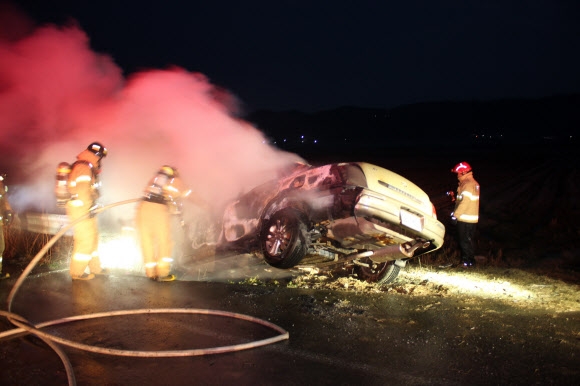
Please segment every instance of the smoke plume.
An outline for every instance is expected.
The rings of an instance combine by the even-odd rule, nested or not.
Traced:
[[[109,56],[93,52],[90,48],[88,36],[76,25],[64,26],[43,26],[18,39],[0,41],[0,166],[8,173],[7,182],[10,187],[10,201],[16,210],[53,211],[55,201],[53,191],[56,166],[61,161],[74,162],[78,154],[94,141],[104,144],[109,152],[102,164],[102,203],[106,204],[139,197],[148,181],[160,166],[167,164],[177,167],[185,183],[204,200],[217,207],[253,186],[275,176],[276,169],[299,159],[296,155],[280,151],[267,143],[263,134],[249,123],[233,116],[231,112],[233,96],[215,86],[202,74],[189,72],[179,67],[139,72],[124,78],[121,70]]]

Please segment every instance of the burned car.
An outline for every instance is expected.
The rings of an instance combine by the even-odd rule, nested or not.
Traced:
[[[282,269],[308,264],[327,266],[338,265],[353,269],[360,279],[384,284],[393,281],[409,259],[434,251],[442,246],[445,232],[444,225],[437,220],[435,209],[427,194],[412,182],[393,172],[372,164],[360,162],[330,164],[316,167],[299,163],[278,179],[262,184],[243,195],[226,207],[221,225],[218,248],[259,253],[270,266]]]

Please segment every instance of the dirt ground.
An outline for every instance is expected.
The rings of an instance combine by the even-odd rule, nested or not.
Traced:
[[[357,277],[319,274],[307,274],[293,279],[289,286],[297,288],[322,289],[363,293],[383,293],[395,296],[435,296],[444,297],[465,296],[479,302],[486,300],[497,301],[525,309],[533,309],[557,312],[580,312],[579,282],[577,276],[566,273],[567,280],[552,278],[539,272],[512,268],[482,267],[467,270],[461,267],[445,269],[434,267],[423,267],[416,264],[409,264],[399,275],[394,283],[382,286],[358,280]]]

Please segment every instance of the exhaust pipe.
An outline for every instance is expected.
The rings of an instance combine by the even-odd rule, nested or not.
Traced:
[[[412,258],[417,250],[427,248],[428,248],[432,242],[421,239],[415,239],[415,240],[397,245],[393,245],[375,250],[371,251],[367,251],[354,255],[353,258],[356,259],[368,257],[375,263],[382,263],[390,261],[408,258]]]

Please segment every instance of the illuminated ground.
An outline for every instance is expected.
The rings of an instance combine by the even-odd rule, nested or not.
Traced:
[[[461,296],[474,302],[487,301],[499,301],[511,306],[526,309],[544,310],[552,312],[580,312],[580,299],[578,295],[580,287],[577,283],[550,277],[544,274],[527,270],[489,267],[466,270],[462,268],[440,269],[436,267],[420,267],[416,265],[408,265],[394,283],[383,286],[362,282],[351,276],[335,277],[324,275],[311,275],[303,276],[293,279],[293,285],[299,288],[319,288],[367,293],[385,293],[395,296],[425,296],[454,297]]]
[[[281,270],[270,267],[257,256],[247,254],[227,256],[215,259],[206,259],[177,270],[180,280],[188,280],[251,284],[269,286],[285,286],[293,288],[334,290],[361,293],[382,293],[391,295],[414,296],[438,296],[443,297],[464,296],[472,298],[476,301],[481,299],[499,301],[516,307],[559,312],[580,311],[580,298],[578,294],[580,290],[580,272],[558,268],[554,266],[541,269],[522,269],[483,265],[470,269],[460,267],[442,268],[438,266],[421,264],[417,261],[409,262],[406,268],[402,270],[395,282],[387,285],[380,285],[361,281],[351,272],[342,270],[326,271],[314,267],[300,266],[291,270]]]

